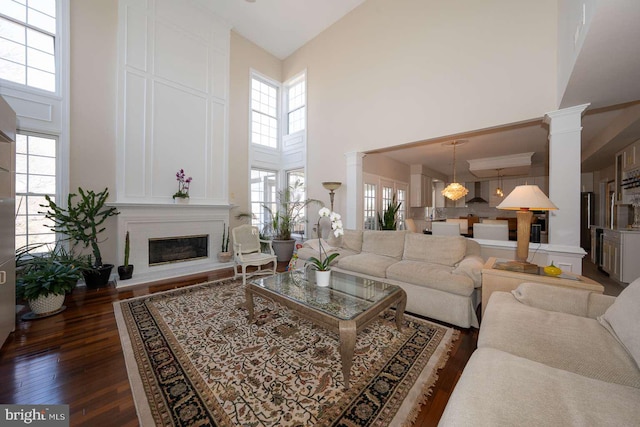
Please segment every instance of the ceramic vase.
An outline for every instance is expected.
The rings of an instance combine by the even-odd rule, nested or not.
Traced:
[[[316,282],[317,286],[322,287],[328,287],[330,284],[331,270],[326,270],[328,271],[317,271],[315,272]]]

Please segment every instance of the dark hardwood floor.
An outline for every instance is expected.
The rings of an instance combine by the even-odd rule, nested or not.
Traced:
[[[55,316],[34,321],[17,321],[16,330],[0,350],[0,404],[69,404],[72,426],[134,426],[138,425],[112,305],[114,301],[228,277],[233,273],[230,269],[117,291],[113,286],[97,290],[89,290],[83,287],[75,289],[66,299],[67,310]],[[451,352],[449,361],[439,374],[439,378],[428,400],[422,407],[414,427],[436,426],[451,393],[477,343],[478,331],[474,329],[462,330]],[[584,274],[607,285],[607,293],[617,295],[622,288],[585,260]]]

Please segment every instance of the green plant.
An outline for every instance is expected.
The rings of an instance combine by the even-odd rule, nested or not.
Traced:
[[[104,207],[109,194],[107,188],[97,194],[91,190],[86,191],[81,188],[77,188],[80,199],[76,202],[77,195],[73,193],[68,196],[66,209],[58,205],[48,196],[44,196],[49,205],[40,205],[48,210],[44,216],[55,224],[49,227],[54,231],[64,233],[73,241],[74,245],[81,244],[86,248],[90,247],[95,259],[94,267],[101,267],[103,263],[98,243],[98,235],[106,229],[102,225],[108,218],[120,214],[115,207]]]
[[[129,231],[127,231],[126,234],[125,238],[124,255],[124,266],[127,267],[129,266],[130,246],[130,242]]]
[[[81,276],[81,271],[86,265],[86,257],[76,257],[73,253],[66,250],[61,244],[57,244],[52,251],[41,253],[32,253],[37,249],[45,245],[32,245],[21,248],[16,251],[16,265],[18,272],[16,283],[16,296],[28,300],[34,300],[41,296],[60,295],[72,290]]]
[[[320,271],[325,271],[330,270],[330,264],[340,253],[334,253],[328,256],[323,246],[320,236],[318,238],[319,258],[311,257],[306,262],[310,264]],[[317,225],[317,230],[320,230],[320,220],[324,217],[329,217],[331,224],[331,228],[336,238],[344,234],[343,226],[340,215],[334,212],[332,212],[327,208],[322,207],[319,212],[319,217]],[[324,261],[322,257],[324,251],[325,256]]]
[[[378,212],[378,221],[379,229],[384,230],[397,230],[397,214],[403,202],[397,202],[397,198],[395,193],[394,193],[392,201],[388,203],[387,207],[382,216],[382,218]]]
[[[228,252],[229,246],[229,239],[230,241],[229,232],[229,227],[224,224],[223,225],[223,235],[222,239],[221,252]]]
[[[267,225],[267,234],[271,234],[272,238],[280,240],[290,240],[293,229],[296,225],[304,221],[305,208],[312,204],[318,204],[323,205],[321,201],[314,199],[301,200],[305,189],[300,181],[296,181],[294,184],[278,192],[277,196],[276,209],[275,209],[263,203],[263,207],[269,212],[271,219]]]

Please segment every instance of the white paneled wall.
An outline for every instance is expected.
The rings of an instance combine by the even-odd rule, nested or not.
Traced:
[[[174,173],[182,168],[193,180],[190,190],[191,204],[224,205],[228,204],[227,161],[228,154],[227,127],[229,43],[229,26],[195,0],[119,0],[118,68],[119,80],[117,161],[118,165],[116,196],[119,203],[172,203],[172,196],[178,188]]]

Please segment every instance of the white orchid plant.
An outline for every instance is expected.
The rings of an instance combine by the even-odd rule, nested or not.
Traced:
[[[322,218],[326,217],[330,218],[332,231],[335,237],[341,237],[344,233],[343,226],[340,214],[330,211],[328,208],[324,207],[319,210],[319,217],[317,226],[319,246],[319,258],[310,257],[307,262],[315,267],[319,271],[326,271],[330,270],[330,264],[340,253],[335,253],[328,255],[322,246],[322,242],[320,234],[320,222]],[[323,260],[323,251],[325,256]]]

